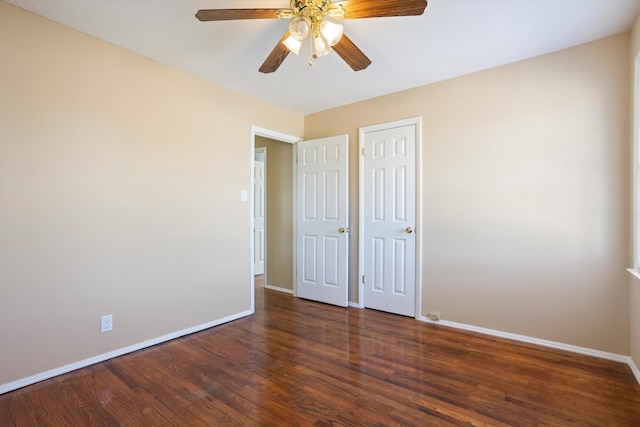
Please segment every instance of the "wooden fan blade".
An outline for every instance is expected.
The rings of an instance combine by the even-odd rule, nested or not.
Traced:
[[[352,19],[382,17],[405,16],[415,16],[422,15],[427,5],[427,0],[347,0],[333,2],[330,8],[336,8],[341,5],[345,8],[346,13],[343,19]]]
[[[367,68],[371,63],[371,61],[344,33],[339,42],[331,48],[355,71],[359,71]]]
[[[268,9],[206,9],[198,11],[195,16],[201,21],[214,21],[235,20],[258,19],[273,19],[278,18],[278,12],[284,9],[276,9],[270,8]]]
[[[276,71],[286,58],[290,51],[282,42],[289,37],[290,33],[287,31],[281,39],[267,58],[259,69],[260,72],[265,73],[271,73]]]

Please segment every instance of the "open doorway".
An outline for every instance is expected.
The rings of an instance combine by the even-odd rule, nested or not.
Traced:
[[[348,246],[349,234],[348,211],[348,134],[306,141],[252,127],[251,167],[255,169],[255,151],[265,147],[268,153],[265,177],[265,256],[263,284],[265,288],[288,293],[307,299],[348,307]],[[252,301],[254,310],[256,298],[255,276],[252,275]],[[256,270],[254,265],[255,251],[253,242],[251,248],[252,263],[251,268],[252,273]],[[252,190],[252,205],[255,197]],[[252,234],[255,226],[252,219]]]
[[[252,260],[253,294],[256,283],[262,283],[265,288],[294,294],[295,248],[294,244],[295,228],[294,214],[295,198],[295,169],[294,145],[302,139],[263,129],[252,127],[252,167],[254,183],[259,162],[264,162],[264,231],[260,231],[260,219],[253,218],[252,223]],[[256,238],[263,232],[264,261],[263,268],[259,264],[260,239]],[[258,203],[256,187],[254,184],[252,191],[253,213]],[[255,292],[252,296],[252,303],[255,303]]]
[[[284,142],[261,136],[255,136],[255,152],[265,151],[269,154],[265,157],[264,168],[264,205],[265,209],[264,220],[264,267],[262,271],[264,275],[264,287],[293,294],[293,250],[294,234],[293,225],[294,221],[293,214],[294,210],[293,197],[294,190],[293,167],[293,144]],[[256,221],[254,228],[257,233],[260,220]]]

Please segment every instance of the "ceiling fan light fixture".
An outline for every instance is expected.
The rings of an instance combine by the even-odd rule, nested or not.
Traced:
[[[289,23],[289,32],[291,36],[295,39],[299,41],[303,41],[307,38],[310,32],[311,26],[311,21],[308,17],[304,16],[296,16],[291,19]]]
[[[323,57],[329,54],[331,50],[325,38],[320,34],[313,38],[313,57],[317,59],[318,58]]]
[[[344,30],[342,25],[333,23],[333,22],[327,20],[323,20],[320,25],[320,32],[326,41],[329,46],[335,46],[339,42],[342,37]]]
[[[285,39],[282,43],[293,53],[298,56],[302,45],[302,41],[298,40],[291,35]]]

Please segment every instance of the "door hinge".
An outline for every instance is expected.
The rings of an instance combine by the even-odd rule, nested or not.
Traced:
[[[362,278],[362,282],[364,285],[365,281],[365,277],[363,274]]]
[[[362,156],[365,156],[365,147],[362,147],[361,152]]]

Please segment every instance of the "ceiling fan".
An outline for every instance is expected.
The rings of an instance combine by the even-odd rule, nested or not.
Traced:
[[[363,70],[371,64],[371,60],[344,34],[342,25],[337,24],[326,18],[338,20],[381,17],[410,16],[422,15],[427,5],[428,0],[290,0],[290,9],[263,8],[249,9],[209,9],[199,10],[195,16],[201,21],[213,21],[284,18],[290,20],[288,30],[258,70],[263,73],[271,73],[277,70],[290,52],[298,53],[304,41],[311,36],[313,59],[327,55],[332,49],[355,71]]]

